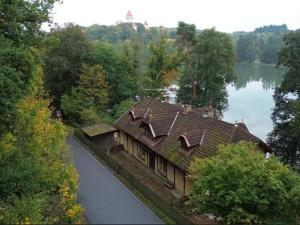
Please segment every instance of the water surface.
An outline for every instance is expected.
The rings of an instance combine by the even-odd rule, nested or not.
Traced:
[[[275,87],[279,86],[282,80],[285,70],[281,68],[276,68],[272,65],[256,64],[237,64],[235,67],[235,73],[237,77],[235,82],[227,87],[228,93],[229,94],[228,101],[229,106],[227,111],[224,114],[223,120],[234,123],[236,121],[244,120],[251,133],[252,133],[263,140],[265,140],[268,133],[272,130],[273,126],[271,118],[272,109],[274,106],[273,96]]]

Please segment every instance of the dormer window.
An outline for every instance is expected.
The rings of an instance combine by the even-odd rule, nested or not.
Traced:
[[[131,122],[133,123],[139,119],[144,118],[146,114],[147,114],[150,109],[151,108],[131,108],[129,111],[129,113],[131,117]]]
[[[181,150],[185,152],[188,152],[188,147],[184,139],[182,137],[181,142]]]
[[[184,134],[180,136],[181,145],[181,149],[180,150],[186,153],[188,153],[191,146],[189,141],[188,138],[186,131]]]
[[[206,130],[206,129],[203,131],[197,131],[187,134],[189,133],[185,132],[179,138],[181,142],[181,151],[189,154],[192,148],[193,147],[200,146],[203,144],[205,136]]]

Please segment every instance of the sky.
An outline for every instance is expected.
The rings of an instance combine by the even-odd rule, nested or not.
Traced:
[[[54,22],[60,25],[69,22],[85,26],[89,26],[93,24],[110,25],[115,24],[118,20],[124,21],[128,10],[131,10],[135,22],[143,22],[146,20],[150,26],[154,26],[177,27],[178,21],[182,21],[195,24],[198,29],[202,29],[214,27],[218,30],[223,32],[246,31],[251,31],[260,26],[272,24],[287,24],[290,30],[300,28],[300,0],[210,0],[63,0],[63,4],[56,4],[52,16]]]

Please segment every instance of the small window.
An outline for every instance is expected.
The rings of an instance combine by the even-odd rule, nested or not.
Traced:
[[[166,176],[167,172],[167,160],[164,159],[159,157],[158,169],[159,173],[163,175],[164,176]]]
[[[188,147],[184,139],[182,137],[181,144],[181,150],[185,152],[188,152]]]
[[[114,132],[113,135],[114,140],[116,141],[118,138],[118,132]]]
[[[138,157],[143,160],[145,160],[146,156],[146,151],[142,148],[138,148]]]

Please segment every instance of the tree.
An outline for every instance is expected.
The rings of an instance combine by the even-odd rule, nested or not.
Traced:
[[[100,108],[105,105],[106,105],[108,101],[107,84],[107,75],[105,71],[101,65],[96,65],[92,66],[84,65],[80,77],[78,84],[78,88],[81,89],[85,97],[84,100],[87,101],[88,105],[89,108],[93,107],[97,107]]]
[[[62,28],[58,27],[52,30],[48,38],[48,46],[46,50],[44,59],[45,65],[44,69],[45,77],[45,83],[46,87],[50,94],[53,98],[53,102],[55,106],[59,108],[60,104],[60,99],[62,95],[67,94],[71,92],[72,87],[76,87],[79,79],[80,72],[82,68],[82,64],[85,63],[90,53],[92,46],[88,36],[84,33],[80,27],[69,23],[66,27]]]
[[[28,93],[32,78],[37,71],[36,63],[38,64],[37,56],[34,53],[34,46],[40,44],[39,38],[41,37],[40,27],[42,23],[49,20],[49,13],[54,5],[55,0],[35,1],[16,0],[12,1],[1,1],[0,6],[0,89],[0,136],[6,131],[13,128],[15,114],[16,112],[15,104]]]
[[[129,99],[122,101],[117,107],[116,112],[114,116],[115,119],[117,119],[121,117],[126,111],[134,105],[137,103],[135,102],[131,99]]]
[[[23,44],[30,45],[38,43],[37,40],[41,33],[40,28],[43,23],[49,21],[50,17],[49,14],[51,11],[55,2],[58,2],[58,0],[46,0],[42,1],[34,0],[30,1],[22,0],[14,0],[10,1],[1,1],[0,8],[0,22],[1,20],[0,27],[1,35],[6,39],[13,41],[14,44],[19,45]]]
[[[223,220],[227,224],[255,224],[276,222],[285,223],[299,223],[300,203],[299,205],[300,193],[300,177],[287,166],[285,166],[281,163],[273,156],[266,160],[264,154],[260,153],[255,145],[249,143],[242,142],[232,145],[223,145],[219,146],[216,155],[210,158],[202,159],[198,158],[191,164],[190,171],[190,178],[192,181],[192,187],[189,196],[189,204],[197,213],[211,213]]]
[[[108,96],[109,100],[108,107],[113,109],[113,106],[118,104],[122,101],[133,96],[136,92],[135,82],[134,78],[136,66],[132,63],[136,63],[132,58],[132,52],[130,51],[126,52],[127,50],[125,49],[125,54],[123,50],[118,50],[114,45],[103,42],[97,42],[94,47],[94,51],[91,53],[90,60],[90,64],[98,64],[102,65],[104,69],[107,73],[108,91]],[[130,50],[135,51],[135,48]]]
[[[260,61],[263,63],[277,63],[277,53],[283,46],[283,40],[282,42],[283,36],[281,35],[273,35],[275,34],[271,35],[264,41],[265,40],[261,40],[260,49],[261,49],[260,54]]]
[[[243,62],[252,63],[256,60],[258,53],[259,55],[258,46],[258,39],[256,35],[257,34],[249,33],[248,34],[240,35],[236,45],[237,58],[239,62]]]
[[[82,208],[76,203],[77,181],[77,174],[74,165],[68,163],[70,159],[65,142],[66,134],[64,126],[60,121],[51,119],[51,113],[48,100],[38,99],[30,96],[21,100],[17,105],[16,121],[13,133],[7,133],[0,138],[0,201],[1,211],[0,223],[78,223],[82,223]]]
[[[278,58],[279,60],[277,65],[286,67],[288,70],[280,87],[276,88],[275,93],[273,97],[275,102],[275,107],[272,114],[272,118],[274,125],[274,129],[269,135],[267,140],[269,144],[284,163],[287,163],[300,171],[300,93],[300,76],[299,78],[300,70],[300,30],[295,31],[292,31],[285,35],[284,40],[285,45],[279,53]]]
[[[61,108],[64,114],[69,120],[79,122],[79,123],[84,120],[83,116],[87,116],[87,109],[92,111],[97,112],[101,111],[106,105],[108,101],[108,97],[107,76],[105,71],[101,65],[96,65],[92,66],[84,65],[80,78],[78,82],[78,87],[72,88],[71,94],[67,95],[67,94],[63,95],[61,99]]]
[[[34,59],[31,53],[28,49],[19,47],[15,47],[12,42],[0,37],[0,100],[0,136],[6,130],[12,129],[14,121],[15,111],[15,105],[21,97],[23,97],[28,91],[29,84],[35,70],[34,65]]]
[[[160,97],[163,93],[163,88],[169,86],[174,79],[178,76],[179,68],[181,63],[181,59],[177,52],[172,53],[168,51],[168,46],[169,44],[166,38],[162,36],[158,44],[153,44],[155,43],[150,44],[150,58],[145,78],[144,87],[145,85],[146,92],[149,96]]]
[[[191,104],[197,107],[208,106],[210,102],[220,113],[227,107],[227,96],[226,85],[233,81],[234,78],[233,69],[235,61],[235,57],[233,45],[231,39],[224,33],[218,32],[213,29],[209,29],[203,31],[197,38],[191,54],[191,60],[190,68],[185,68],[192,76],[185,73],[181,76],[179,83],[180,87],[178,92],[177,101],[188,104]]]

